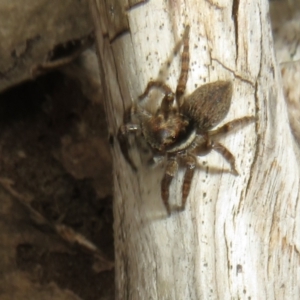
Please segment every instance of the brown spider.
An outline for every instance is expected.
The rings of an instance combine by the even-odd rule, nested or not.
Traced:
[[[146,97],[152,88],[159,88],[164,94],[160,107],[155,114],[150,113],[138,104],[134,104],[124,113],[124,124],[119,127],[118,138],[123,155],[132,168],[136,171],[137,169],[130,156],[128,150],[129,145],[127,136],[131,133],[139,133],[149,146],[154,157],[160,158],[167,156],[167,161],[165,173],[161,183],[161,194],[163,202],[169,215],[171,214],[169,202],[169,191],[170,185],[177,171],[180,163],[186,166],[186,170],[184,176],[182,190],[182,210],[184,210],[187,198],[189,194],[192,181],[197,163],[197,156],[207,154],[212,150],[219,152],[230,164],[232,172],[236,175],[238,174],[235,167],[235,159],[232,153],[220,143],[212,140],[212,137],[221,133],[225,133],[238,126],[246,124],[255,119],[254,117],[248,116],[236,119],[214,130],[210,130],[221,122],[227,114],[230,107],[232,95],[232,83],[229,81],[219,81],[203,85],[195,90],[192,94],[183,97],[185,90],[188,76],[189,66],[189,33],[190,27],[187,25],[183,37],[183,50],[181,60],[181,71],[175,94],[168,85],[160,81],[150,81],[147,86],[144,92],[139,98],[139,101]]]

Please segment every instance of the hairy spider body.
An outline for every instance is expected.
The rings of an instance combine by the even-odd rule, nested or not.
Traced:
[[[183,96],[188,76],[189,62],[189,26],[187,26],[183,36],[183,51],[181,61],[181,71],[175,94],[168,85],[160,81],[150,81],[147,86],[143,94],[138,98],[141,100],[147,96],[151,89],[156,88],[160,89],[164,94],[160,107],[157,111],[153,114],[144,109],[139,103],[134,105],[124,113],[124,123],[120,126],[118,137],[121,149],[125,158],[134,170],[138,170],[137,169],[128,152],[129,145],[127,136],[131,133],[139,134],[147,143],[153,154],[153,157],[167,157],[167,161],[165,173],[161,183],[161,196],[169,216],[171,212],[169,202],[169,189],[172,181],[177,172],[180,165],[184,165],[186,169],[183,180],[182,193],[182,202],[181,209],[185,208],[186,201],[190,191],[191,184],[197,164],[197,156],[205,155],[212,150],[219,152],[229,163],[234,174],[238,174],[235,167],[235,159],[231,152],[221,144],[213,140],[212,137],[222,133],[225,133],[238,126],[246,124],[254,120],[254,117],[243,117],[232,121],[215,130],[211,130],[225,118],[230,108],[232,95],[232,83],[229,81],[219,81],[206,84],[198,88],[192,93],[185,97]]]
[[[232,94],[232,83],[229,81],[219,81],[203,85],[197,89],[190,95],[187,98],[183,103],[181,109],[182,113],[190,119],[194,121],[199,133],[200,132],[206,132],[221,122],[226,116],[229,110],[231,102]]]
[[[169,118],[165,118],[163,114],[159,113],[156,115],[141,123],[142,134],[145,138],[149,145],[154,149],[158,151],[162,154],[174,152],[182,142],[191,135],[194,129],[188,119],[183,115],[177,112],[173,112],[167,116]]]

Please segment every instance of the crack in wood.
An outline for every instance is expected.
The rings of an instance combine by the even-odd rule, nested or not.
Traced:
[[[238,59],[239,53],[239,46],[238,42],[239,38],[238,25],[238,15],[240,0],[233,0],[232,11],[232,15],[234,27],[235,35],[236,54],[236,64]]]

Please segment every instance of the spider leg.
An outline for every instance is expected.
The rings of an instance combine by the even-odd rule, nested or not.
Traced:
[[[159,75],[158,80],[162,80],[167,77],[166,72],[169,68],[174,58],[174,56],[176,56],[180,50],[183,44],[183,40],[182,38],[178,41],[177,41],[173,51],[172,52],[169,56],[168,58],[162,66],[159,72]],[[190,28],[185,27],[185,32]]]
[[[191,186],[191,184],[194,174],[197,161],[196,162],[196,157],[192,155],[188,155],[184,157],[183,160],[186,166],[186,170],[184,176],[182,190],[182,204],[181,209],[184,210],[186,204],[187,198],[189,194]]]
[[[170,216],[171,213],[169,201],[169,189],[172,181],[174,177],[177,172],[178,168],[178,164],[176,158],[177,157],[170,157],[167,163],[167,164],[164,177],[163,178],[161,184],[161,193],[162,199],[167,211],[168,215]]]
[[[119,142],[120,148],[122,152],[124,157],[134,171],[137,171],[137,169],[131,158],[130,158],[128,150],[129,146],[128,139],[128,135],[131,133],[135,133],[140,130],[140,126],[136,124],[126,124],[121,126],[120,126],[117,137]]]
[[[142,94],[137,98],[140,100],[141,100],[146,97],[149,93],[151,89],[156,88],[157,88],[163,91],[165,95],[166,94],[173,94],[172,90],[171,89],[168,85],[161,81],[150,81],[147,86],[143,94]]]
[[[214,150],[222,155],[224,158],[230,165],[232,172],[234,175],[238,175],[238,173],[235,166],[235,158],[233,154],[224,146],[218,142],[212,141],[209,137],[208,135],[204,136],[199,135],[196,140],[194,148],[190,151],[190,154],[194,155],[199,156],[207,155],[211,150]]]
[[[215,141],[208,140],[207,145],[207,147],[216,151],[222,155],[226,161],[230,164],[232,172],[234,175],[238,175],[235,164],[235,158],[233,154],[224,146],[218,142],[213,142]]]
[[[176,98],[178,105],[180,107],[182,95],[184,94],[188,77],[189,65],[190,58],[189,53],[189,37],[190,27],[188,24],[185,29],[183,36],[183,50],[181,58],[181,72],[179,77],[178,84],[176,90]]]
[[[214,130],[210,131],[207,132],[208,136],[212,136],[224,133],[226,133],[238,127],[246,125],[251,122],[255,121],[256,119],[255,117],[251,116],[247,116],[245,117],[239,118],[229,122],[218,128]]]

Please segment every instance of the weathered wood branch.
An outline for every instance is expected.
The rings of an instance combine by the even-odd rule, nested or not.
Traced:
[[[89,0],[95,23],[101,70],[110,134],[115,137],[122,120],[124,109],[130,106],[144,90],[149,80],[157,78],[162,67],[170,57],[185,25],[191,25],[190,42],[190,69],[187,87],[187,95],[200,85],[218,80],[233,80],[234,90],[230,112],[224,122],[248,115],[256,116],[257,122],[223,138],[221,142],[228,147],[235,156],[239,176],[233,176],[229,171],[229,167],[216,152],[199,159],[199,167],[193,182],[186,210],[168,218],[160,196],[160,181],[163,175],[163,169],[150,170],[141,162],[137,173],[133,172],[122,156],[116,138],[113,145],[115,197],[114,201],[117,299],[299,299],[299,263],[300,237],[299,174],[284,100],[282,95],[280,79],[274,57],[267,1],[262,0],[218,1],[173,1],[167,2],[151,0],[132,7],[124,1],[105,1]],[[178,55],[168,71],[167,83],[175,90],[180,68]],[[173,206],[180,203],[181,197],[182,173],[179,174],[171,188],[171,201]],[[141,158],[136,147],[131,153],[137,162]]]

